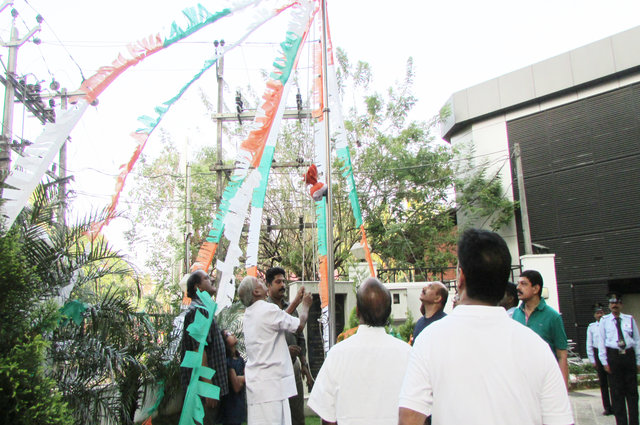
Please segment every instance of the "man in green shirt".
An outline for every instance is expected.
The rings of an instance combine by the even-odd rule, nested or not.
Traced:
[[[567,350],[568,346],[566,334],[561,315],[547,304],[541,297],[543,285],[543,280],[541,274],[534,270],[525,270],[520,276],[517,287],[518,297],[522,302],[518,308],[513,312],[513,319],[523,324],[531,329],[543,338],[550,347],[557,359],[567,387],[569,371],[568,372]]]

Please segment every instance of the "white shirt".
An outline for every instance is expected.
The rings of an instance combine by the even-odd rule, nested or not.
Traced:
[[[252,404],[283,400],[297,394],[295,379],[291,359],[285,337],[285,331],[295,332],[300,324],[299,319],[288,314],[277,306],[260,299],[254,303],[245,310],[243,325],[247,358],[245,369],[245,375],[247,394],[247,403]]]
[[[603,366],[608,365],[606,348],[618,349],[618,335],[616,321],[614,315],[610,313],[601,318],[599,329],[600,334],[599,349],[599,357]],[[637,365],[640,365],[640,337],[636,322],[631,315],[620,313],[622,333],[626,344],[626,349],[634,349],[635,351]]]
[[[372,327],[365,325],[360,325],[356,334],[332,347],[319,372],[308,401],[308,406],[326,421],[337,422],[341,425],[398,424],[398,396],[405,372],[411,348],[407,343],[387,334],[383,327]]]
[[[512,425],[538,424],[555,425],[574,423],[566,387],[558,364],[547,343],[530,329],[510,318],[502,307],[459,305],[447,317],[433,324],[420,334],[414,345],[400,395],[400,406],[427,415],[433,414],[432,424],[463,425],[477,424]]]
[[[594,349],[599,349],[600,334],[599,333],[599,322],[593,322],[588,325],[587,332],[587,339],[586,343],[587,355],[590,363],[595,364],[596,360],[594,354]]]

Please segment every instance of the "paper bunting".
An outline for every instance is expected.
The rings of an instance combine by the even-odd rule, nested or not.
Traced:
[[[262,206],[270,168],[278,133],[270,131],[275,127],[279,127],[285,105],[282,101],[291,87],[289,76],[297,64],[301,49],[316,11],[313,1],[305,1],[292,8],[292,19],[286,34],[286,39],[281,45],[281,56],[277,58],[273,65],[275,69],[271,74],[272,79],[267,84],[267,89],[263,96],[264,102],[258,110],[253,124],[253,128],[246,140],[241,143],[235,170],[224,192],[222,201],[209,234],[208,242],[218,244],[223,234],[229,242],[225,260],[216,263],[220,278],[217,301],[221,309],[231,304],[235,293],[235,268],[239,266],[239,261],[242,251],[239,245],[242,229],[252,200],[258,209],[252,215],[259,227]],[[255,243],[250,249],[252,260],[257,258]],[[199,267],[208,268],[209,264],[196,263],[192,268]],[[255,236],[255,231],[250,237],[250,241],[255,242],[260,236]]]
[[[198,423],[203,423],[204,413],[204,408],[200,397],[210,398],[219,400],[220,387],[200,380],[201,377],[210,380],[215,373],[215,370],[202,365],[204,349],[206,345],[206,339],[216,311],[217,305],[211,298],[207,292],[197,290],[197,296],[202,302],[203,306],[197,305],[196,308],[200,308],[207,311],[207,318],[199,311],[196,312],[194,322],[189,325],[186,330],[189,334],[198,344],[198,352],[186,351],[182,362],[180,366],[192,369],[190,381],[187,388],[180,418],[179,425],[195,425],[194,418]]]
[[[119,174],[116,180],[115,192],[108,208],[109,213],[105,221],[93,224],[92,235],[97,235],[101,230],[112,218],[128,175],[137,161],[149,138],[167,112],[182,96],[193,83],[200,79],[202,75],[212,67],[223,54],[232,50],[246,40],[254,31],[274,17],[296,4],[292,2],[276,9],[265,7],[256,9],[261,0],[239,2],[235,7],[211,14],[201,5],[183,10],[183,13],[188,20],[187,28],[181,28],[175,21],[171,27],[171,35],[161,43],[160,36],[150,37],[129,47],[129,52],[131,56],[127,61],[121,54],[111,67],[102,67],[99,72],[84,83],[82,89],[87,92],[87,97],[92,99],[96,97],[118,76],[131,67],[150,55],[168,47],[200,30],[204,27],[250,6],[256,7],[254,11],[260,18],[248,26],[246,33],[235,42],[225,47],[223,52],[211,60],[206,61],[202,69],[171,98],[160,106],[155,108],[156,116],[152,117],[144,115],[137,119],[145,126],[133,132],[132,137],[138,142],[129,162],[121,166]],[[216,248],[209,245],[204,253],[212,260]]]

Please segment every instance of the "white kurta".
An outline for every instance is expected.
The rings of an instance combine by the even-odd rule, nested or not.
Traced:
[[[245,368],[245,375],[247,394],[247,404],[253,404],[283,400],[297,394],[297,391],[291,359],[285,337],[285,331],[295,332],[300,324],[299,319],[288,314],[276,305],[259,300],[247,308],[245,312],[243,326],[247,357],[247,362]]]
[[[420,334],[414,345],[400,396],[400,406],[428,415],[432,414],[432,424],[455,424],[536,425],[540,424],[561,425],[574,423],[567,391],[558,364],[547,343],[531,330],[510,318],[502,307],[474,306],[461,305],[457,307],[445,318],[433,324]]]
[[[398,424],[398,396],[405,372],[411,348],[407,343],[385,333],[384,327],[372,327],[360,325],[355,335],[337,344],[329,351],[316,380],[307,405],[326,421],[337,422],[341,425]]]

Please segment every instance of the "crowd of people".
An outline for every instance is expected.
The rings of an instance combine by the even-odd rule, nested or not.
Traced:
[[[416,323],[410,345],[385,332],[391,312],[390,291],[376,278],[366,279],[356,291],[356,309],[359,326],[356,334],[332,347],[314,381],[307,365],[303,332],[312,302],[311,294],[301,287],[290,304],[285,300],[286,288],[285,271],[279,267],[267,270],[266,283],[254,277],[244,277],[238,288],[238,297],[246,308],[243,320],[243,331],[246,348],[246,364],[235,348],[238,340],[231,332],[219,329],[213,319],[202,364],[217,370],[211,382],[220,387],[221,403],[205,398],[205,423],[239,424],[245,421],[250,425],[275,424],[304,424],[303,377],[310,391],[308,406],[322,418],[323,424],[400,424],[404,425],[441,424],[574,424],[568,393],[567,339],[561,317],[542,297],[543,278],[536,270],[523,271],[517,284],[508,282],[511,270],[511,256],[504,240],[496,233],[471,228],[463,233],[458,244],[459,273],[455,307],[449,315],[444,313],[449,291],[442,283],[429,283],[420,294],[422,316]],[[640,367],[640,338],[635,320],[621,312],[622,302],[618,293],[610,298],[611,314],[603,317],[603,309],[596,310],[596,322],[589,327],[588,340],[589,360],[599,369],[605,414],[615,413],[617,424],[638,424],[638,401],[636,369]],[[188,295],[197,303],[195,288],[215,294],[215,289],[205,272],[194,272],[187,284]],[[186,331],[183,335],[182,352],[195,348]],[[193,320],[191,308],[184,318],[185,329]],[[191,370],[183,368],[183,382],[188,382]]]

